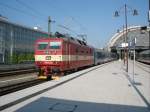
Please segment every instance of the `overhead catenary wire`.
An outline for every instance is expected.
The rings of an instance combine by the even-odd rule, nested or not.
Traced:
[[[20,0],[17,0],[15,1],[24,7],[28,8],[26,9],[31,9],[29,10],[36,14],[40,15],[41,18],[42,14],[44,17],[44,15],[32,7],[31,7],[26,3]]]
[[[84,30],[85,32],[86,29],[84,26],[73,17],[70,18],[75,22],[75,23],[79,25],[80,29],[80,30]],[[82,40],[87,41],[87,34],[84,32],[83,34],[77,35],[78,36],[82,39]]]
[[[75,31],[67,26],[65,25],[58,24],[57,26],[71,32],[77,36],[78,37],[82,37],[82,40],[84,35],[84,39],[88,40],[87,39],[87,35],[84,33],[85,34],[80,34]],[[80,30],[84,30],[87,29],[83,27],[74,17],[70,16],[71,20],[72,21],[76,23],[80,28]]]
[[[47,23],[47,20],[43,18],[44,15],[34,8],[33,8],[29,5],[21,0],[16,0],[16,2],[20,4],[22,6],[26,8],[30,9],[30,12],[17,8],[9,5],[5,3],[0,2],[0,5],[7,8],[11,9],[22,14],[32,17],[32,18],[40,20],[44,22],[44,23]],[[75,34],[76,35],[78,35],[75,31],[63,25],[60,24],[58,25],[57,26],[69,31]],[[77,21],[76,21],[74,17],[71,17],[71,19],[79,25],[81,29],[86,29]],[[45,26],[47,24],[43,25]]]
[[[76,32],[69,28],[63,25],[58,24],[57,26],[67,30],[77,35],[78,35]]]
[[[82,30],[86,30],[86,28],[73,17],[71,17],[71,18],[75,23],[79,25],[79,26]]]
[[[16,11],[29,16],[36,17],[36,16],[23,10],[18,9],[14,7],[8,5],[4,3],[0,2],[0,5],[4,7],[7,7],[8,8]]]
[[[19,12],[19,13],[24,15],[29,16],[35,19],[35,20],[39,20],[43,22],[42,24],[48,23],[47,22],[47,21],[42,18],[40,18],[36,15],[31,13],[17,8],[9,5],[5,3],[0,2],[0,6],[5,7],[14,11]],[[44,26],[45,26],[46,25],[44,25]]]

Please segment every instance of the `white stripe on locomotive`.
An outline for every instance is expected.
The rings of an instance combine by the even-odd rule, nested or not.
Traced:
[[[86,56],[80,55],[35,55],[35,61],[71,61],[84,60],[93,60],[94,58],[94,56],[88,56],[84,55]],[[47,57],[51,57],[50,58],[46,59]]]

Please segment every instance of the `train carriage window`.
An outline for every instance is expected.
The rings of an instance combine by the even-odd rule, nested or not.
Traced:
[[[46,49],[46,48],[48,44],[48,42],[39,42],[38,45],[38,50],[42,50]]]
[[[50,42],[50,44],[49,48],[52,49],[60,49],[61,45],[61,42]]]

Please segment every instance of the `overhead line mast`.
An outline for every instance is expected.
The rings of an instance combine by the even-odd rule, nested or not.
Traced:
[[[52,18],[49,16],[48,17],[48,35],[51,36],[51,23],[53,22],[54,24],[55,21],[50,19]]]

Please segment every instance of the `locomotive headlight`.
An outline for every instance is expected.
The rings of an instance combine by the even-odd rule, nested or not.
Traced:
[[[46,56],[46,60],[51,60],[51,56]]]

